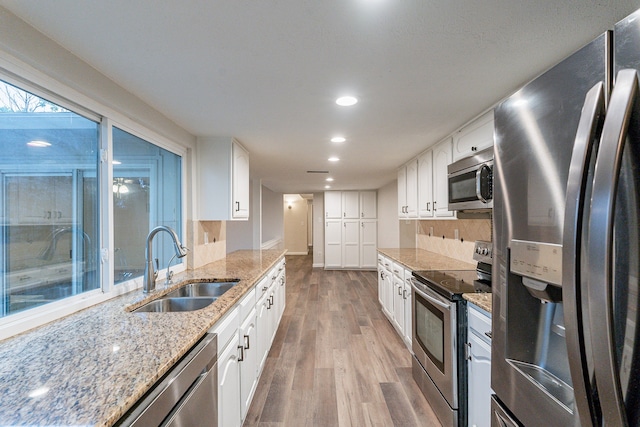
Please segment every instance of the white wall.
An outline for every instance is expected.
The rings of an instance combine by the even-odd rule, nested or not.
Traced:
[[[397,181],[395,180],[385,186],[378,189],[378,197],[377,201],[378,215],[378,248],[398,248],[400,243],[399,234],[399,227],[397,209],[398,202],[397,189]]]
[[[284,241],[284,225],[283,202],[283,194],[274,192],[266,187],[262,185],[262,239],[261,243],[263,244],[278,239]]]
[[[292,255],[308,255],[308,210],[309,206],[306,200],[298,195],[294,200],[292,195],[285,195],[285,199],[290,198],[290,200],[284,200],[282,205],[284,213],[284,248]]]

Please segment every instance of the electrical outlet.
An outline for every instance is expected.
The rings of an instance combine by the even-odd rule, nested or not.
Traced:
[[[209,233],[205,231],[204,234],[204,243],[205,245],[209,244]]]
[[[459,229],[455,229],[454,232],[454,238],[455,240],[459,240]]]

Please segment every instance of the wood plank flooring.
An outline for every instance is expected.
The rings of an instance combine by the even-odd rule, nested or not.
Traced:
[[[377,274],[373,272],[349,271],[328,271],[312,268],[312,256],[287,256],[287,298],[285,312],[245,421],[244,427],[318,426],[441,426],[431,408],[411,377],[411,355],[400,338],[382,312],[377,297]]]

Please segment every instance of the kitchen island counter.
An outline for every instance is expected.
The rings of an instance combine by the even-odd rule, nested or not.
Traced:
[[[143,295],[141,289],[125,294],[20,335],[0,342],[0,384],[0,425],[23,426],[111,426],[163,375],[263,276],[284,256],[285,251],[279,250],[262,251],[239,251],[229,254],[226,258],[195,269],[176,274],[172,286],[161,287],[149,295]],[[240,279],[239,283],[208,307],[192,312],[170,313],[132,313],[131,310],[180,286],[184,283],[215,279]]]

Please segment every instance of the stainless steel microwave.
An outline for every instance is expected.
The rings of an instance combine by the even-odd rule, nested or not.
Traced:
[[[448,209],[456,211],[465,210],[485,210],[493,208],[493,146],[448,165]]]

